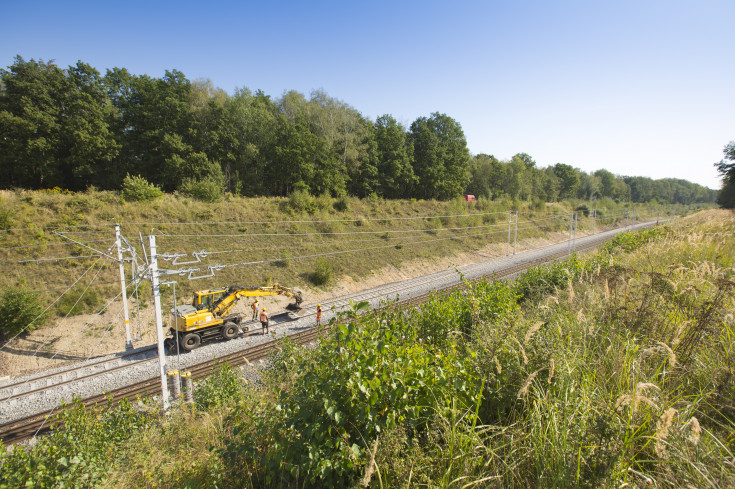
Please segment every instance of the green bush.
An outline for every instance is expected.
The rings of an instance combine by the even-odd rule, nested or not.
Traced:
[[[291,211],[300,213],[305,212],[309,214],[313,214],[318,210],[318,206],[313,196],[311,196],[307,190],[296,190],[289,195],[287,206]]]
[[[319,257],[317,260],[314,271],[309,275],[309,280],[314,284],[320,286],[329,284],[333,278],[333,270],[331,264],[323,258]]]
[[[404,425],[419,435],[436,419],[447,419],[464,416],[470,425],[474,421],[473,413],[479,401],[482,382],[479,371],[472,368],[474,354],[459,343],[449,342],[446,348],[438,349],[426,342],[421,342],[416,328],[398,314],[375,315],[365,313],[370,305],[363,301],[341,315],[342,320],[322,339],[311,357],[304,360],[296,358],[293,370],[303,374],[289,380],[292,386],[279,392],[278,404],[259,413],[248,406],[238,406],[234,420],[234,436],[223,452],[226,464],[234,468],[230,485],[239,487],[244,480],[252,487],[356,487],[357,478],[361,476],[377,437],[384,432]]]
[[[325,191],[318,196],[315,200],[317,206],[319,210],[326,210],[333,206],[333,200],[329,192]]]
[[[64,295],[57,304],[56,309],[60,315],[67,315],[88,313],[93,311],[104,303],[104,301],[96,290],[89,289],[85,291],[84,289],[75,289]]]
[[[0,207],[0,230],[6,230],[10,229],[13,225],[13,214],[12,210],[4,207]]]
[[[671,234],[672,230],[667,226],[661,226],[632,232],[621,233],[617,235],[610,241],[603,246],[603,250],[609,253],[617,251],[628,252],[632,252],[650,242],[655,241]]]
[[[545,264],[530,268],[519,276],[515,282],[518,295],[524,300],[536,300],[559,289],[563,289],[567,287],[569,281],[578,278],[584,271],[588,272],[595,269],[599,266],[605,266],[608,262],[597,257],[583,261],[575,254],[562,261],[555,261],[550,264]]]
[[[215,177],[209,176],[200,180],[192,179],[185,179],[178,190],[183,194],[204,202],[219,202],[223,197],[223,190],[222,185]]]
[[[44,313],[37,296],[17,288],[14,288],[7,291],[0,299],[0,339],[6,339],[14,336],[25,328],[25,332],[30,332],[43,324],[46,315]]]
[[[335,210],[341,212],[345,212],[349,210],[349,198],[345,196],[341,196],[334,202],[333,206]]]
[[[60,424],[50,436],[41,437],[38,443],[31,448],[17,445],[6,451],[0,449],[0,487],[67,488],[84,488],[99,487],[111,468],[120,448],[139,430],[149,425],[154,418],[149,410],[135,410],[129,400],[123,399],[118,406],[113,406],[111,400],[105,407],[87,408],[76,398],[71,404],[62,409],[58,416]]]
[[[155,200],[163,195],[162,189],[150,183],[144,178],[140,176],[131,176],[127,174],[123,181],[122,190],[122,194],[125,199],[129,201],[136,201],[145,202]]]
[[[194,392],[194,399],[198,408],[203,409],[208,409],[214,407],[230,405],[234,405],[242,395],[242,391],[243,384],[236,370],[231,367],[227,362],[221,365],[217,371],[198,384]]]

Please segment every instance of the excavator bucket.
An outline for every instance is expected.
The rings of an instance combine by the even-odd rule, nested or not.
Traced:
[[[285,309],[296,312],[300,311],[302,308],[299,304],[295,303],[289,303],[285,308]]]

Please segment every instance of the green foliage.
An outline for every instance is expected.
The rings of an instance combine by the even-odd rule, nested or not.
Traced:
[[[596,259],[592,260],[582,260],[576,254],[562,261],[556,261],[552,263],[533,267],[524,272],[516,279],[515,284],[517,292],[522,299],[533,301],[566,287],[571,281],[575,280],[584,273],[606,265],[603,260]]]
[[[349,198],[346,196],[342,196],[338,198],[334,202],[333,206],[336,211],[341,212],[345,212],[349,211],[350,206],[349,205]]]
[[[668,226],[659,226],[648,229],[632,232],[619,233],[611,240],[603,246],[603,250],[612,253],[619,251],[626,252],[631,252],[636,250],[651,242],[659,240],[671,235],[673,230]]]
[[[297,213],[301,213],[314,214],[318,209],[316,201],[312,195],[307,190],[296,190],[290,194],[287,204],[290,210]]]
[[[183,194],[195,198],[204,202],[217,202],[222,200],[223,194],[222,184],[214,176],[207,176],[200,180],[190,179],[184,179],[179,190]]]
[[[389,114],[382,115],[373,123],[348,104],[316,89],[308,97],[291,90],[276,100],[260,91],[238,90],[231,96],[206,81],[190,81],[178,70],[167,70],[162,78],[132,74],[123,68],[111,68],[104,76],[83,61],[63,69],[51,62],[16,57],[12,65],[0,72],[0,150],[0,167],[7,171],[0,187],[40,189],[58,186],[78,192],[91,186],[117,191],[125,175],[138,175],[167,192],[182,190],[200,200],[217,201],[224,190],[237,195],[287,196],[300,189],[318,195],[394,198],[413,197],[448,200],[461,195],[464,191],[487,198],[540,199],[551,202],[561,198],[594,199],[605,196],[619,201],[688,203],[714,202],[716,192],[682,180],[616,176],[604,169],[589,175],[562,163],[541,169],[529,154],[519,153],[503,163],[488,155],[476,155],[471,162],[461,124],[445,114],[434,113],[427,117],[418,117],[407,130]],[[719,201],[730,195],[724,191]]]
[[[726,157],[715,165],[722,179],[722,187],[717,197],[717,202],[721,207],[730,209],[735,208],[735,141],[732,141],[725,146],[723,152]]]
[[[398,316],[377,317],[363,314],[369,304],[360,302],[344,315],[301,369],[304,373],[296,379],[292,388],[282,392],[277,406],[255,419],[244,413],[236,423],[235,431],[245,434],[244,428],[254,422],[262,434],[268,433],[268,444],[248,436],[235,438],[224,454],[234,462],[244,457],[252,459],[264,471],[253,475],[262,485],[271,486],[306,483],[310,486],[343,487],[356,479],[361,466],[369,459],[372,442],[382,432],[404,424],[421,433],[434,419],[451,416],[453,412],[470,410],[476,405],[481,381],[471,365],[474,354],[456,340],[441,350],[420,340],[416,329]]]
[[[0,339],[6,339],[14,336],[21,331],[29,332],[44,324],[46,316],[36,294],[27,292],[20,288],[10,288],[0,298]]]
[[[585,217],[588,217],[590,213],[589,207],[585,204],[583,204],[576,207],[575,210],[577,212]]]
[[[469,182],[467,171],[469,162],[469,152],[461,125],[445,114],[433,113],[429,118],[421,117],[412,123],[409,135],[409,139],[413,147],[414,155],[413,169],[417,178],[416,193],[418,197],[446,200],[450,199],[461,194]]]
[[[513,284],[503,281],[495,281],[482,280],[465,283],[466,290],[434,295],[422,305],[420,313],[409,312],[408,317],[413,323],[423,341],[429,342],[435,345],[443,345],[454,334],[460,333],[468,338],[472,336],[480,325],[487,325],[500,323],[511,317],[518,308],[517,300],[519,297]]]
[[[194,399],[198,408],[204,410],[217,407],[234,405],[242,395],[243,391],[243,382],[238,374],[237,370],[233,369],[228,363],[222,363],[214,373],[201,382],[197,384],[194,394]]]
[[[91,289],[86,290],[82,289],[72,289],[59,300],[55,307],[56,311],[62,316],[87,313],[92,312],[104,303],[104,299],[102,298],[97,290]]]
[[[309,279],[314,285],[321,286],[327,285],[332,282],[334,273],[332,266],[327,260],[322,257],[319,257],[316,262],[314,270],[309,276]]]
[[[128,400],[123,400],[115,407],[110,401],[104,408],[88,409],[76,397],[73,402],[60,410],[58,422],[61,426],[50,435],[40,438],[37,444],[30,448],[15,446],[11,450],[0,453],[0,487],[14,488],[19,487],[50,488],[62,487],[79,488],[98,487],[111,468],[118,451],[136,431],[149,425],[154,418],[148,411],[136,411]]]
[[[150,183],[144,178],[140,176],[131,176],[127,174],[123,181],[122,188],[122,194],[125,200],[145,202],[152,201],[162,196],[163,194],[162,190],[158,187]]]
[[[0,230],[9,230],[13,225],[13,217],[14,213],[13,213],[12,209],[4,207],[5,206],[0,206]]]

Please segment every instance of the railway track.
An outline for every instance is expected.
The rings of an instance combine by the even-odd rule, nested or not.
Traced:
[[[400,297],[401,293],[434,284],[441,284],[433,291],[445,291],[465,287],[464,283],[457,281],[457,272],[453,269],[420,277],[413,280],[393,283],[364,292],[359,292],[323,302],[324,309],[333,307],[338,310],[348,307],[351,301],[359,300],[374,303],[390,297]],[[471,280],[479,280],[489,275],[498,278],[510,278],[530,267],[568,256],[572,251],[568,249],[561,249],[512,264],[513,259],[517,261],[518,255],[495,260],[496,266],[488,273],[487,261],[463,267],[462,273]],[[219,365],[225,362],[236,368],[267,357],[277,349],[280,340],[274,340],[221,356],[216,359],[201,362],[188,368],[195,380],[206,377]],[[51,427],[55,413],[55,408],[0,425],[0,437],[6,444],[18,442],[48,431]],[[132,399],[154,395],[160,392],[160,377],[156,375],[146,380],[86,398],[82,402],[87,406],[92,406],[112,400],[113,406],[123,398]],[[18,389],[24,382],[7,385],[0,388],[0,401],[24,397],[50,387],[41,385],[43,381],[64,374],[73,375],[73,367],[61,372],[56,372],[25,381],[29,383],[38,382],[38,388],[7,395],[13,388]],[[157,361],[156,356],[130,361],[127,365],[109,366],[107,362],[118,360],[118,358],[103,360],[86,365],[106,369],[102,373],[108,373],[118,369],[127,368],[134,364]],[[582,252],[596,247],[615,236],[610,233],[602,233],[598,236],[589,237],[575,248],[574,252]],[[312,327],[286,336],[300,345],[316,341],[319,331]],[[419,305],[431,297],[432,291],[390,303],[389,307],[403,307]],[[52,387],[69,384],[99,374],[91,373],[57,382]],[[307,318],[315,314],[315,306],[305,306],[299,319]],[[142,349],[129,355],[141,354]],[[548,248],[558,248],[558,243]],[[375,309],[383,306],[374,304]]]

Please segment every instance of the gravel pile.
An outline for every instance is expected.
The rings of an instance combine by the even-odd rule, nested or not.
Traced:
[[[50,386],[36,394],[9,401],[0,401],[0,424],[41,412],[58,408],[63,400],[69,401],[74,395],[87,398],[159,376],[159,367],[155,349],[141,350],[141,355],[151,355],[149,360],[126,368],[69,383],[62,386]],[[322,302],[324,311],[322,320],[325,324],[334,316],[333,305],[337,311],[348,307],[350,300],[356,301],[367,300],[373,308],[387,300],[410,299],[438,289],[457,284],[460,279],[458,272],[451,270],[432,274],[415,279],[389,284]],[[167,370],[188,368],[197,364],[273,340],[272,335],[257,335],[207,344],[190,352],[166,357]],[[510,266],[525,264],[551,254],[567,250],[568,242],[557,244],[475,264],[457,268],[467,280],[498,272]],[[271,327],[278,337],[291,335],[314,326],[315,303],[304,307],[296,320],[279,324]],[[602,238],[612,237],[626,229],[618,229],[576,239],[577,246]],[[257,381],[257,372],[249,373],[243,372],[250,381]],[[59,378],[72,375],[67,369],[59,369]],[[635,229],[649,226],[654,223],[643,223],[628,228]],[[0,399],[8,395],[0,393]],[[268,366],[266,361],[261,366]]]

